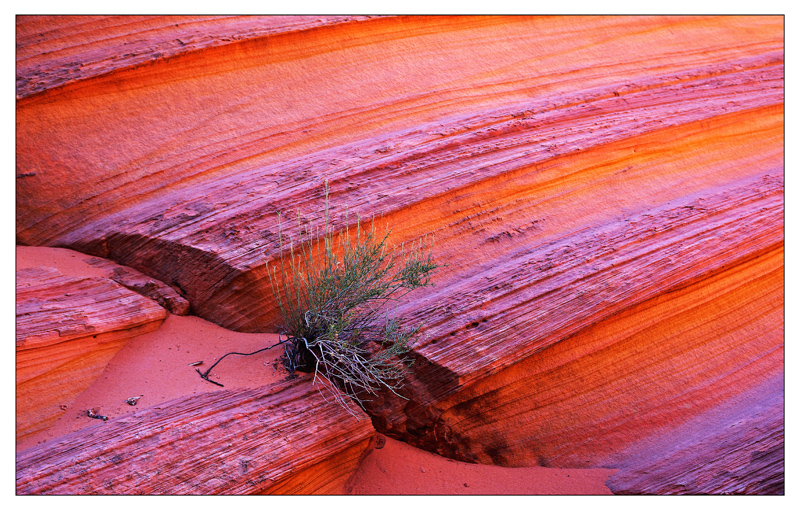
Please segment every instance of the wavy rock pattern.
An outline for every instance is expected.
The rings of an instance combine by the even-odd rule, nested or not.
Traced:
[[[769,381],[781,380],[783,365],[783,20],[779,17],[396,17],[365,20],[332,20],[326,27],[263,25],[263,31],[217,18],[207,22],[231,34],[253,34],[234,44],[200,43],[167,60],[154,56],[188,28],[151,20],[142,52],[151,62],[53,88],[32,86],[34,65],[18,69],[17,125],[17,237],[21,244],[64,246],[131,266],[180,290],[196,314],[231,329],[254,332],[274,329],[276,314],[263,263],[278,253],[276,212],[284,211],[284,232],[294,233],[302,215],[319,221],[325,180],[330,184],[333,221],[338,228],[373,213],[392,227],[397,243],[435,233],[437,258],[448,264],[431,291],[401,304],[399,313],[427,324],[414,349],[417,361],[406,401],[388,397],[371,404],[374,423],[387,434],[457,458],[501,465],[632,466],[614,482],[617,492],[782,492],[782,417],[739,427],[743,435],[759,429],[767,442],[746,451],[767,453],[767,460],[698,473],[691,482],[664,472],[633,466],[630,453],[668,428],[715,459],[725,420],[705,420],[702,428],[685,425]],[[100,68],[124,47],[95,35]],[[654,465],[679,452],[661,449],[642,454]],[[758,414],[749,399],[730,412]],[[58,76],[65,63],[55,59],[48,66]],[[771,399],[783,401],[773,383]],[[732,484],[720,472],[736,473]],[[76,26],[58,19],[44,23]]]
[[[166,317],[167,311],[156,303],[104,278],[78,278],[65,276],[53,267],[19,269],[16,278],[16,374],[17,440],[43,429],[55,422],[61,413],[59,406],[68,404],[97,378],[110,360],[129,338],[156,329]]]
[[[359,456],[367,447],[374,431],[367,419],[358,420],[336,405],[325,401],[307,379],[303,378],[256,389],[218,391],[175,400],[68,434],[58,441],[27,449],[17,455],[17,494],[227,494],[340,492],[356,467]],[[301,416],[315,416],[312,421]]]
[[[190,311],[190,304],[173,289],[160,281],[149,277],[128,267],[121,266],[103,258],[92,257],[85,261],[90,265],[105,270],[107,278],[135,292],[156,302],[175,315],[188,315]]]
[[[701,415],[675,431],[662,436],[652,443],[636,449],[645,453],[641,458],[630,457],[616,476],[612,476],[607,485],[618,493],[643,494],[782,494],[784,484],[784,398],[782,377],[773,377],[770,381],[747,391],[730,404]],[[659,452],[658,456],[646,453],[654,451]]]
[[[769,438],[782,437],[783,320],[783,251],[779,249],[759,255],[705,279],[665,293],[597,323],[508,368],[459,388],[452,396],[425,406],[406,406],[407,423],[395,423],[393,429],[403,427],[419,445],[462,460],[511,466],[535,463],[552,467],[623,466],[635,463],[641,471],[636,489],[659,493],[672,491],[665,473],[687,477],[692,470],[700,480],[718,470],[706,460],[721,460],[724,443],[732,452],[742,449],[744,455],[765,450],[782,457],[782,443]],[[665,451],[675,456],[698,455],[704,459],[685,470],[674,462],[658,471],[651,469],[665,458]],[[760,480],[764,473],[754,469],[735,488],[740,491]],[[747,443],[725,438],[735,424],[739,435],[750,435]],[[715,488],[695,481],[683,481],[687,491]],[[782,463],[773,461],[767,474],[782,478]],[[624,484],[632,480],[620,475],[615,490],[637,492]],[[729,479],[722,478],[716,489],[730,493]],[[696,442],[715,449],[698,450]],[[759,418],[736,421],[752,413]],[[728,405],[725,412],[716,409],[722,404]],[[758,411],[769,404],[769,413]],[[654,438],[669,437],[657,444]],[[684,466],[693,464],[685,457]]]
[[[62,85],[112,73],[116,71],[231,43],[367,18],[351,16],[320,16],[316,17],[296,16],[105,16],[18,16],[16,25],[17,55],[17,98],[24,98]]]

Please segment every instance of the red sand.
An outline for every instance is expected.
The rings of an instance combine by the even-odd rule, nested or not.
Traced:
[[[100,414],[115,417],[179,397],[223,389],[201,379],[189,363],[203,361],[199,368],[205,370],[218,358],[229,351],[250,352],[277,343],[277,335],[240,333],[227,330],[197,317],[169,315],[157,331],[133,338],[111,361],[95,382],[68,406],[64,414],[50,429],[32,437],[18,445],[19,451],[97,422],[86,416],[86,409],[96,408]],[[470,464],[447,459],[379,435],[348,484],[348,494],[611,494],[604,482],[615,471],[608,469],[557,469],[540,467],[510,468]],[[229,356],[211,372],[211,379],[221,382],[227,388],[260,386],[283,379],[288,374],[276,363],[282,351],[279,347],[253,356]],[[73,276],[102,276],[103,272],[84,262],[89,257],[70,250],[33,247],[17,247],[17,268],[43,266],[55,267],[65,274]],[[126,405],[126,399],[142,395],[136,406]]]
[[[402,442],[379,435],[378,441],[363,460],[347,487],[347,494],[368,495],[380,494],[391,495],[425,494],[442,495],[552,495],[560,494],[579,495],[612,494],[604,482],[616,470],[606,469],[557,469],[541,467],[511,468],[464,463],[441,457],[432,453],[412,447]]]

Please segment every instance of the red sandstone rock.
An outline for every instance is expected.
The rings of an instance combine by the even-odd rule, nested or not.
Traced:
[[[159,305],[109,280],[95,277],[79,278],[65,276],[52,267],[24,268],[17,271],[16,344],[16,375],[17,441],[52,424],[62,413],[61,406],[66,406],[100,374],[107,363],[129,338],[158,328],[167,312]]]
[[[160,281],[149,277],[131,268],[120,266],[106,259],[93,257],[86,260],[89,265],[105,269],[108,278],[133,291],[158,303],[172,313],[178,315],[189,315],[190,304],[173,289]]]
[[[20,243],[70,247],[131,266],[180,290],[198,315],[238,331],[269,331],[277,320],[263,262],[277,256],[277,211],[284,210],[284,232],[295,233],[296,211],[320,219],[323,180],[329,181],[334,225],[345,226],[344,209],[394,225],[393,240],[402,242],[435,232],[437,258],[450,265],[436,278],[437,288],[401,304],[399,313],[427,324],[414,349],[417,360],[405,400],[374,401],[370,410],[379,428],[406,441],[465,460],[506,465],[628,466],[613,485],[618,492],[773,492],[782,490],[782,419],[758,419],[735,433],[758,435],[740,452],[719,418],[691,428],[688,424],[781,376],[783,368],[783,26],[781,17],[464,17],[410,17],[337,24],[323,30],[291,32],[164,60],[30,95],[17,101],[17,233]],[[696,471],[672,460],[681,450],[641,449],[648,439],[671,430],[701,458],[722,458],[725,451],[757,459]],[[730,408],[733,414],[762,416],[747,398]],[[156,48],[177,33],[165,26],[146,46]],[[783,401],[774,384],[768,401]],[[631,463],[634,449],[647,465]]]
[[[121,266],[109,260],[96,257],[90,257],[77,251],[60,248],[52,248],[21,246],[16,246],[17,269],[27,268],[46,267],[54,268],[66,276],[71,276],[80,278],[90,276],[105,278],[121,285],[134,292],[154,301],[164,307],[171,313],[178,315],[187,315],[191,309],[189,303],[172,288],[160,281],[145,275],[129,267]]]
[[[658,46],[663,30],[684,30],[682,43],[689,54],[700,43],[689,36],[701,28],[725,33],[739,53],[694,62],[689,58],[655,72],[628,71],[629,53],[613,54],[607,72],[576,85],[555,89],[541,78],[539,67],[503,68],[507,80],[529,80],[536,97],[521,100],[515,87],[491,101],[469,102],[454,112],[426,98],[420,113],[389,129],[354,130],[346,142],[327,133],[342,131],[342,102],[319,104],[315,96],[338,82],[329,73],[361,54],[346,46],[338,50],[338,60],[325,60],[327,81],[313,81],[306,71],[311,62],[324,65],[309,49],[296,55],[295,47],[316,39],[281,40],[284,49],[304,71],[305,88],[314,92],[290,101],[310,103],[299,113],[295,108],[277,116],[264,109],[277,106],[268,97],[257,103],[245,93],[264,94],[265,82],[281,88],[283,62],[264,61],[259,48],[248,48],[247,61],[217,51],[206,64],[226,76],[226,93],[217,88],[215,76],[198,75],[194,67],[161,64],[155,76],[134,70],[117,76],[132,90],[118,93],[110,78],[93,80],[91,91],[111,89],[107,104],[127,105],[124,123],[116,111],[79,118],[62,127],[49,124],[47,138],[38,132],[44,126],[33,119],[65,116],[89,108],[88,84],[58,93],[48,91],[18,103],[18,175],[18,193],[18,237],[23,244],[68,246],[128,265],[182,290],[198,314],[231,329],[262,332],[275,322],[275,310],[265,278],[264,257],[273,258],[277,247],[276,212],[284,209],[285,232],[295,232],[295,209],[318,219],[322,206],[322,179],[329,180],[335,224],[342,225],[343,212],[380,215],[395,228],[397,242],[435,231],[446,259],[465,253],[473,264],[493,260],[502,237],[533,232],[540,246],[576,228],[604,224],[603,210],[583,211],[579,206],[614,196],[606,215],[636,214],[647,196],[657,204],[722,185],[781,166],[783,81],[782,42],[765,24],[758,52],[746,45],[735,18],[664,22],[646,18],[638,23],[655,28],[652,53],[673,51],[672,44]],[[542,38],[542,20],[523,18],[497,27],[497,18],[469,18],[450,23],[414,18],[421,31],[439,28],[441,41],[459,47],[450,34],[496,36],[495,45],[516,43],[518,52],[535,50],[542,60],[559,49],[534,46],[517,37]],[[385,33],[402,21],[381,19],[360,24],[374,51],[386,51]],[[594,30],[630,30],[628,19],[600,18],[572,27],[586,37]],[[531,202],[532,190],[557,190],[562,183],[566,199],[558,203]],[[500,64],[493,59],[461,61],[462,72],[484,73]],[[80,143],[87,151],[80,161],[69,161],[61,147]],[[717,136],[732,136],[730,143],[711,142],[702,134],[708,126],[721,126]],[[317,110],[326,120],[313,138],[305,133]],[[162,159],[146,139],[155,132],[170,156]],[[389,104],[406,103],[407,88],[391,89]],[[356,29],[347,23],[328,35],[337,42]],[[450,76],[445,68],[427,78],[430,88]],[[58,183],[67,178],[75,182],[72,195],[64,196]],[[193,103],[210,87],[216,93],[198,109]],[[112,150],[118,140],[134,136],[125,151]],[[574,220],[560,232],[556,214]],[[575,62],[566,61],[554,73],[572,72]],[[736,146],[741,158],[731,162],[727,152]],[[394,79],[413,80],[414,67]],[[447,238],[456,235],[455,255],[450,253]],[[169,140],[187,138],[179,152]],[[675,140],[669,152],[662,149],[663,140]],[[133,136],[117,130],[140,126]],[[244,108],[253,114],[225,115]],[[193,117],[214,115],[215,123]],[[252,73],[241,73],[242,66],[252,66]],[[370,60],[363,67],[384,65]],[[42,140],[54,140],[51,151]],[[203,123],[186,133],[190,124]]]
[[[505,369],[449,391],[452,397],[405,404],[401,420],[376,421],[379,428],[389,428],[415,444],[461,460],[510,466],[539,465],[568,468],[606,466],[621,469],[612,486],[615,491],[636,493],[695,492],[782,492],[782,454],[783,416],[779,404],[783,402],[783,250],[778,248],[733,265],[712,276],[655,297],[597,323]],[[766,465],[749,461],[767,455]],[[735,460],[735,470],[725,464],[743,456],[747,461]],[[418,389],[413,396],[426,394]]]
[[[356,419],[336,404],[326,402],[311,385],[308,376],[294,381],[279,383],[255,389],[224,390],[181,398],[97,424],[64,436],[60,439],[17,453],[17,494],[204,494],[311,493],[341,492],[375,431],[368,419]]]
[[[218,46],[287,33],[310,29],[367,18],[360,16],[99,16],[17,16],[16,30],[17,44],[17,98],[23,98],[52,88],[148,63]]]
[[[732,401],[718,407],[659,437],[650,437],[648,443],[633,448],[618,473],[611,476],[608,485],[617,493],[644,494],[784,494],[784,403],[783,378],[778,376],[735,397]]]

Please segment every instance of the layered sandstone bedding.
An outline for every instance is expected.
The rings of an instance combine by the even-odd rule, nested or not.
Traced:
[[[68,248],[97,260],[98,282],[41,265],[17,269],[17,440],[52,429],[61,405],[70,405],[135,337],[187,313],[239,334],[262,335],[277,331],[278,315],[264,265],[279,257],[277,212],[282,211],[282,232],[292,235],[303,218],[322,220],[325,181],[330,189],[331,220],[337,229],[352,225],[357,214],[391,226],[394,244],[434,235],[436,259],[447,264],[435,277],[436,287],[414,293],[398,305],[398,316],[426,323],[412,350],[416,361],[402,399],[389,394],[370,402],[351,442],[320,450],[319,465],[339,455],[352,473],[370,430],[459,461],[503,466],[616,469],[607,484],[616,493],[774,493],[783,491],[784,54],[782,17],[17,17],[17,241],[20,245]],[[304,383],[260,382],[255,374],[251,394],[192,397],[224,410],[283,395],[348,428]],[[26,472],[41,463],[68,461],[18,451],[18,490],[47,492],[49,485],[26,485]],[[186,491],[234,491],[234,486],[200,479]],[[140,420],[179,424],[190,417],[153,413]],[[273,441],[254,428],[254,452]],[[102,443],[126,440],[112,431]],[[263,419],[255,405],[246,420]]]
[[[277,342],[277,334],[236,333],[194,316],[168,315],[156,330],[131,337],[98,372],[85,375],[88,387],[77,386],[75,364],[18,387],[17,492],[27,494],[534,494],[611,494],[606,484],[614,469],[507,468],[459,462],[417,449],[376,433],[365,415],[350,416],[338,406],[326,404],[307,377],[291,382],[279,363],[281,349],[268,350],[249,357],[229,357],[211,370],[209,378],[224,385],[220,388],[202,380],[194,370],[205,370],[226,351],[254,352]],[[109,265],[68,249],[17,246],[17,265],[20,274],[35,270],[61,273],[74,278],[92,278],[98,289],[112,284],[107,278],[116,273],[96,269]],[[51,423],[32,431],[23,426],[46,412],[52,415]],[[84,343],[67,341],[59,353],[78,352]],[[84,350],[84,358],[104,351],[93,344]],[[49,394],[58,389],[72,390],[53,401]],[[108,420],[93,419],[86,414],[89,408]],[[45,401],[34,407],[30,403],[37,398]]]

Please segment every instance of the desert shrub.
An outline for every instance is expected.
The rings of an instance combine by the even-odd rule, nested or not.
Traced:
[[[323,225],[316,226],[310,221],[300,222],[298,242],[290,241],[287,249],[279,222],[280,262],[268,269],[273,292],[281,313],[285,335],[283,365],[292,373],[299,371],[314,373],[314,384],[320,384],[320,391],[328,395],[352,412],[350,400],[363,407],[363,401],[384,387],[397,395],[410,363],[405,355],[409,352],[408,342],[422,326],[404,327],[396,316],[389,311],[387,305],[400,299],[412,290],[431,285],[430,277],[439,266],[433,259],[433,242],[424,238],[415,243],[395,249],[388,247],[389,228],[381,235],[377,234],[374,217],[369,223],[369,228],[363,228],[361,219],[357,218],[355,226],[336,234],[330,226],[327,187]]]

